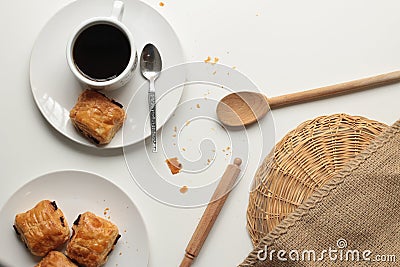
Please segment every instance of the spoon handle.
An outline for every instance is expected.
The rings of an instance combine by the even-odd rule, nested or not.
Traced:
[[[156,101],[155,90],[154,79],[150,79],[150,86],[148,94],[148,100],[150,115],[151,136],[152,148],[152,152],[157,152],[157,141],[156,122]]]
[[[309,90],[301,92],[289,94],[277,97],[267,98],[267,100],[271,109],[274,109],[291,105],[295,104],[302,103],[325,98],[338,95],[345,94],[370,88],[388,84],[400,81],[400,71],[395,71],[389,73],[361,79],[342,83]]]
[[[228,165],[207,207],[204,212],[190,241],[185,251],[185,255],[179,267],[190,267],[192,263],[199,253],[221,210],[240,173],[240,166],[242,162],[241,158],[236,158],[233,163]]]

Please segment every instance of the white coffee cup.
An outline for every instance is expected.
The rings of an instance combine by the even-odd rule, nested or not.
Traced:
[[[114,1],[111,16],[107,17],[94,17],[82,22],[73,32],[67,44],[66,54],[69,67],[74,75],[81,83],[84,87],[99,90],[113,90],[121,87],[127,83],[133,76],[133,72],[137,65],[137,53],[134,41],[132,35],[129,30],[121,21],[124,10],[124,3],[120,1]]]

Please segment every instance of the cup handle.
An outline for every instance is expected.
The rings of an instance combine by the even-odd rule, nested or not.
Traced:
[[[124,3],[121,1],[114,1],[113,6],[112,12],[111,14],[111,18],[115,19],[119,21],[121,21],[124,11]]]

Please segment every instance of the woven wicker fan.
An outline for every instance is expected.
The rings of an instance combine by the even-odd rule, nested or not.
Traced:
[[[372,140],[386,129],[388,125],[361,117],[350,116],[345,114],[337,114],[329,116],[323,116],[305,122],[289,133],[275,146],[275,150],[268,155],[259,168],[255,176],[253,189],[250,194],[249,204],[247,212],[248,228],[254,247],[269,232],[282,221],[285,216],[293,211],[316,190],[332,178],[349,160],[353,158],[369,144]]]

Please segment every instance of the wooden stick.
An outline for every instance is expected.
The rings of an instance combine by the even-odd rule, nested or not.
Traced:
[[[371,77],[361,79],[352,81],[324,87],[313,89],[305,91],[271,98],[267,98],[267,100],[271,109],[274,109],[300,103],[326,98],[332,96],[350,93],[368,88],[375,87],[400,81],[400,71],[396,71]]]
[[[179,267],[190,267],[193,261],[198,255],[223,206],[240,172],[240,167],[242,160],[238,158],[234,159],[234,164],[229,164],[218,185],[199,223],[186,249],[185,255]]]

